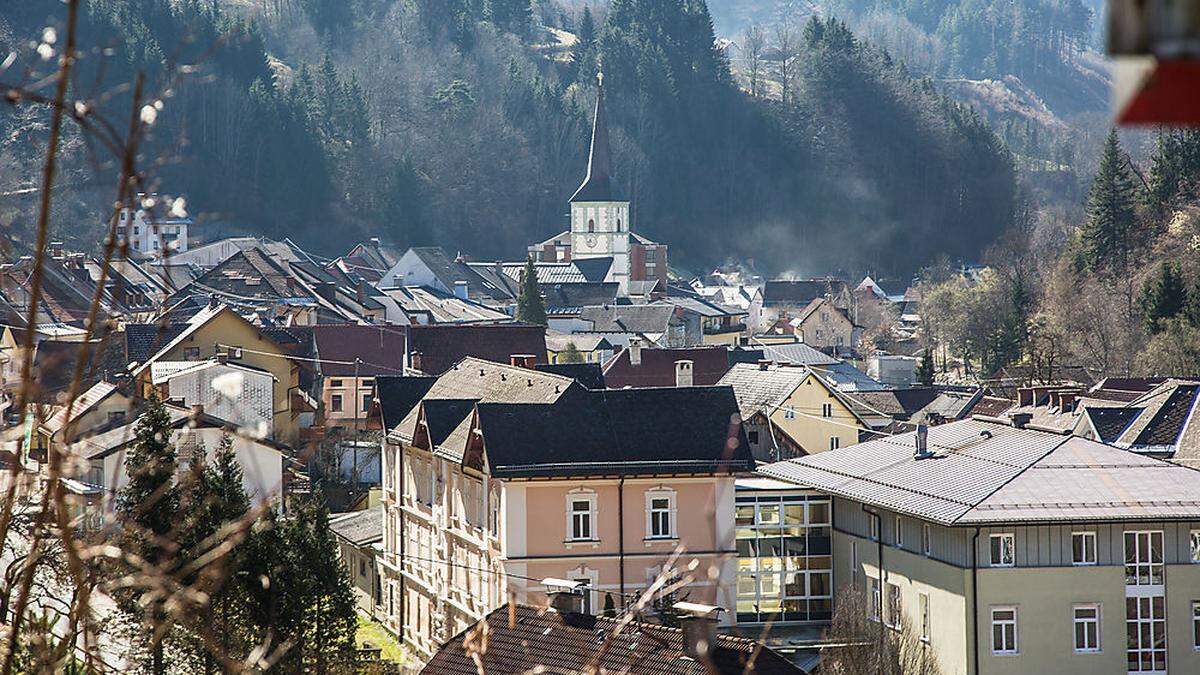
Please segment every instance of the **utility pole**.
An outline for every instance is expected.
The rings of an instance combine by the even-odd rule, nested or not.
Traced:
[[[359,424],[360,409],[362,399],[361,390],[360,369],[361,359],[356,356],[354,363],[354,400],[352,404],[354,408],[354,431],[352,439],[352,457],[351,492],[352,498],[357,496],[357,492],[359,485],[359,477],[357,463],[358,442],[360,433]]]

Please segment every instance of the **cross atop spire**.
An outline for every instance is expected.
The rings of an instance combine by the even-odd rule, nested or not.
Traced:
[[[597,71],[597,97],[594,116],[588,165],[586,177],[571,199],[570,202],[589,201],[617,201],[611,182],[611,154],[607,121],[604,101],[603,74],[602,70]]]

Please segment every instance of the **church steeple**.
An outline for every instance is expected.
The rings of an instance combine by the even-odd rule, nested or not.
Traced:
[[[611,176],[611,156],[608,127],[604,101],[603,72],[597,74],[598,85],[587,173],[585,179],[571,198],[570,202],[616,201],[618,198],[613,188]]]

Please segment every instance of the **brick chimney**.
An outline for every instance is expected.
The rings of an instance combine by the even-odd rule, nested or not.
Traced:
[[[680,623],[683,631],[683,651],[694,660],[702,663],[709,661],[709,655],[715,647],[717,638],[716,628],[721,607],[687,602],[677,602],[672,605],[674,610],[682,615]]]
[[[510,365],[533,370],[536,365],[536,358],[534,355],[526,354],[512,354],[510,357]]]

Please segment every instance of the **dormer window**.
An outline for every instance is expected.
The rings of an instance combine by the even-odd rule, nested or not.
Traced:
[[[594,219],[589,219],[588,222],[588,233],[594,233],[595,231],[595,223]]]

